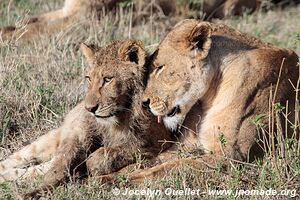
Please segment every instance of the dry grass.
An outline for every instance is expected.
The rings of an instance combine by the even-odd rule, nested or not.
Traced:
[[[24,142],[34,139],[49,130],[58,126],[67,112],[82,99],[84,92],[84,60],[82,54],[76,50],[79,42],[96,43],[100,45],[108,44],[113,39],[132,37],[143,40],[146,45],[157,43],[174,23],[179,19],[166,19],[154,20],[150,18],[140,21],[136,27],[131,27],[131,14],[121,10],[115,16],[108,14],[104,15],[100,21],[81,21],[64,32],[58,33],[51,37],[42,36],[25,44],[15,41],[9,43],[0,41],[0,159],[22,146]],[[183,166],[179,171],[174,171],[171,176],[154,181],[148,181],[143,185],[130,187],[144,189],[150,188],[163,190],[167,188],[179,189],[190,188],[205,191],[212,189],[267,189],[272,188],[278,190],[288,189],[295,190],[300,196],[300,171],[299,150],[297,144],[288,141],[283,144],[285,151],[285,158],[281,156],[281,149],[271,151],[264,159],[251,165],[245,164],[240,165],[234,164],[226,173],[221,170],[197,171],[191,169],[187,166]],[[263,40],[285,48],[292,48],[300,55],[300,43],[299,39],[300,29],[299,23],[300,19],[300,7],[296,8],[289,8],[283,11],[276,11],[229,19],[221,21],[240,30],[251,34]],[[52,0],[47,2],[39,0],[0,1],[0,25],[12,24],[23,19],[26,14],[34,14],[54,9],[62,5],[63,0]],[[97,180],[91,180],[86,186],[75,183],[69,184],[65,187],[58,187],[51,195],[52,199],[119,199],[123,196],[114,196],[111,191],[114,187],[122,188],[126,187],[124,177],[120,177],[120,183],[112,187],[98,184]],[[31,182],[7,183],[0,185],[0,199],[17,199],[19,195],[38,185],[39,180]],[[197,199],[200,197],[190,196],[174,196],[175,199]],[[206,199],[213,199],[218,197],[203,194]],[[267,198],[258,196],[246,196],[250,199]],[[166,199],[170,196],[156,196],[156,199]],[[228,199],[237,199],[232,195],[228,195]],[[138,199],[142,197],[131,196],[132,199]],[[259,118],[256,122],[260,128]],[[150,199],[149,195],[143,198]],[[237,197],[244,200],[245,197]],[[283,199],[288,198],[281,195]]]

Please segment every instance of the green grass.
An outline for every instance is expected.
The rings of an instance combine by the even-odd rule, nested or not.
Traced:
[[[157,43],[180,18],[155,20],[144,19],[134,27],[130,27],[130,14],[119,11],[116,17],[111,14],[107,14],[99,21],[84,21],[80,22],[64,32],[58,33],[51,37],[42,36],[25,44],[3,44],[0,51],[0,159],[22,146],[25,141],[32,140],[51,129],[59,126],[65,114],[81,100],[84,94],[84,57],[76,50],[76,46],[79,42],[96,43],[100,45],[108,44],[111,40],[133,36],[144,41],[146,45]],[[292,193],[288,196],[279,197],[285,199],[295,194],[300,195],[300,165],[298,148],[293,144],[298,142],[285,141],[284,145],[287,149],[285,158],[280,157],[280,149],[273,149],[266,155],[264,159],[250,164],[233,165],[225,172],[220,169],[198,171],[185,166],[176,171],[172,172],[172,176],[162,177],[157,180],[146,180],[144,185],[130,186],[124,181],[124,177],[120,177],[120,182],[112,186],[102,185],[96,180],[90,180],[88,184],[70,183],[65,187],[58,187],[50,194],[52,199],[125,199],[129,196],[115,196],[112,192],[113,188],[147,189],[165,191],[166,188],[181,190],[185,188],[198,189],[203,192],[216,189],[237,190],[235,189],[262,190],[275,189],[279,191],[287,189]],[[300,54],[300,43],[299,39],[300,29],[300,7],[288,8],[283,11],[273,11],[228,19],[221,21],[216,20],[217,23],[225,23],[243,32],[247,32],[263,40],[284,48],[290,48]],[[39,0],[18,0],[13,2],[8,10],[7,6],[9,1],[0,1],[0,25],[13,24],[17,21],[23,19],[27,12],[32,15],[55,9],[62,5],[64,1],[52,0],[47,2]],[[34,181],[13,182],[0,185],[0,199],[16,199],[25,192],[38,186],[40,180]],[[236,197],[232,194],[225,198],[230,199],[265,199],[265,196],[244,196]],[[175,196],[174,199],[200,199],[196,196]],[[261,128],[263,115],[252,120]],[[221,199],[221,197],[206,194],[201,195],[206,199]],[[129,199],[151,199],[150,196],[133,196]],[[171,196],[162,194],[154,199],[171,199]],[[269,196],[273,200],[276,196]]]

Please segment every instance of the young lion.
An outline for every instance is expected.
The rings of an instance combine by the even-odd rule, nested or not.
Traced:
[[[12,180],[20,177],[20,172],[26,172],[25,166],[35,161],[44,162],[52,158],[48,163],[44,164],[43,169],[46,173],[44,181],[44,188],[64,182],[69,174],[79,167],[85,167],[85,165],[79,165],[87,159],[86,164],[88,171],[92,174],[102,175],[114,172],[136,161],[137,156],[141,156],[141,159],[152,158],[169,146],[169,144],[164,142],[172,139],[169,131],[160,124],[155,124],[156,120],[143,106],[141,102],[141,96],[144,89],[145,79],[145,73],[144,68],[146,53],[141,42],[136,40],[127,40],[123,41],[117,41],[104,48],[93,48],[82,44],[81,48],[89,64],[87,79],[89,84],[85,99],[68,114],[63,125],[59,128],[41,137],[31,144],[10,156],[5,160],[0,163],[1,170],[0,172],[3,177]]]

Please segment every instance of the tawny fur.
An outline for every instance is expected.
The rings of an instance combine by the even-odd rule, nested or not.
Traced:
[[[148,102],[151,110],[154,114],[162,118],[166,126],[175,129],[181,127],[182,134],[180,140],[185,145],[204,153],[201,159],[173,160],[172,151],[161,154],[159,158],[168,162],[150,169],[129,175],[129,180],[141,180],[146,177],[152,177],[158,174],[163,174],[185,162],[193,165],[199,163],[198,168],[205,167],[201,162],[206,162],[213,165],[222,160],[233,161],[231,160],[248,161],[260,156],[264,153],[256,141],[259,137],[263,138],[254,122],[257,116],[265,113],[266,119],[261,121],[265,124],[271,115],[270,109],[279,103],[289,109],[287,119],[294,123],[296,89],[299,76],[298,57],[292,50],[281,49],[223,25],[219,25],[206,22],[199,22],[195,20],[184,20],[176,25],[161,42],[153,56],[151,74],[144,95],[144,102]],[[285,127],[283,114],[278,112],[278,118],[283,130],[289,130],[283,136],[299,135],[298,130],[291,130],[289,124]],[[175,106],[179,106],[178,112],[173,116],[167,116]],[[170,148],[176,151],[177,146]]]
[[[82,49],[84,54],[87,58],[89,65],[88,74],[89,84],[85,100],[70,111],[61,127],[37,139],[36,141],[10,156],[5,160],[0,163],[1,168],[0,175],[3,179],[12,180],[23,176],[16,173],[10,173],[14,170],[19,173],[24,172],[27,166],[34,161],[44,164],[33,167],[27,169],[27,173],[24,177],[32,175],[40,174],[38,170],[46,170],[44,183],[41,189],[27,195],[29,197],[36,194],[42,190],[47,189],[60,183],[67,181],[67,177],[80,169],[87,167],[88,172],[93,175],[100,175],[112,173],[134,162],[138,159],[147,159],[152,158],[162,151],[170,146],[169,142],[172,138],[171,132],[166,129],[162,124],[157,124],[155,119],[147,110],[142,107],[141,100],[141,96],[144,89],[145,77],[145,73],[144,68],[146,53],[141,42],[134,40],[127,40],[123,41],[117,41],[106,47],[102,48],[93,48],[82,44]],[[97,105],[97,110],[91,111],[89,107]],[[111,78],[110,82],[103,82],[107,77]],[[105,119],[103,115],[111,116]]]

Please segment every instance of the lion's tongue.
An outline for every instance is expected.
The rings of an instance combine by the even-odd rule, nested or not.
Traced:
[[[161,116],[157,116],[157,122],[160,123],[161,123]]]

